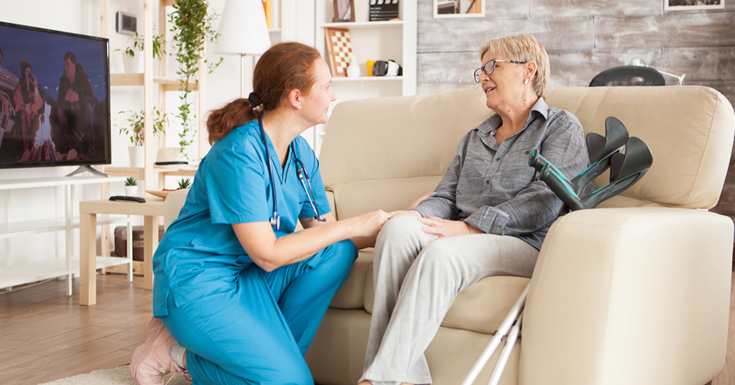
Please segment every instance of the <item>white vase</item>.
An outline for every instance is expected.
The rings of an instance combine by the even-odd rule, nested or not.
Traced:
[[[126,196],[137,196],[138,186],[124,186]]]
[[[137,51],[135,56],[131,56],[123,52],[122,51],[123,59],[123,63],[126,73],[142,73],[143,71],[142,59],[143,59],[143,51]]]
[[[351,78],[355,78],[360,77],[361,73],[361,69],[360,68],[356,57],[352,55],[350,63],[346,71],[347,72],[347,76]]]
[[[144,160],[145,154],[143,146],[129,146],[130,167],[137,168],[144,168]]]

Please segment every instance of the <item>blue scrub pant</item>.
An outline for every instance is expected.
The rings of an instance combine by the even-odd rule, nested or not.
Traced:
[[[269,273],[254,264],[237,274],[226,290],[207,293],[200,298],[177,305],[171,295],[168,301],[168,315],[161,318],[164,324],[178,343],[186,349],[187,369],[196,384],[228,385],[233,384],[313,384],[312,376],[303,358],[333,297],[346,279],[357,256],[357,249],[350,240],[333,244],[305,261],[279,268]]]

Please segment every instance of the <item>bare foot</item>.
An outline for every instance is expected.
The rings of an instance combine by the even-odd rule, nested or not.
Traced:
[[[366,380],[362,381],[357,385],[372,385],[372,383],[370,381]]]

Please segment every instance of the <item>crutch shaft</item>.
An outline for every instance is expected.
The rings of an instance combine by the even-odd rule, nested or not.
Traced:
[[[502,322],[486,347],[473,365],[467,375],[461,383],[461,385],[472,385],[479,374],[499,345],[502,339],[508,332],[512,325],[514,324],[525,304],[525,300],[529,289],[530,284],[528,284],[505,318]]]
[[[497,385],[499,382],[509,359],[518,337],[522,318],[522,313],[511,329],[506,339],[505,344],[499,356],[493,371],[488,381],[488,385]]]

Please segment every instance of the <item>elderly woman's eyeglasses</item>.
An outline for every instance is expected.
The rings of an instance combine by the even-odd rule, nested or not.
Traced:
[[[479,77],[482,71],[489,76],[495,71],[497,61],[498,62],[505,62],[517,64],[524,64],[527,62],[523,61],[499,60],[494,59],[487,62],[480,68],[476,69],[474,73],[474,79],[476,83],[480,83]]]

